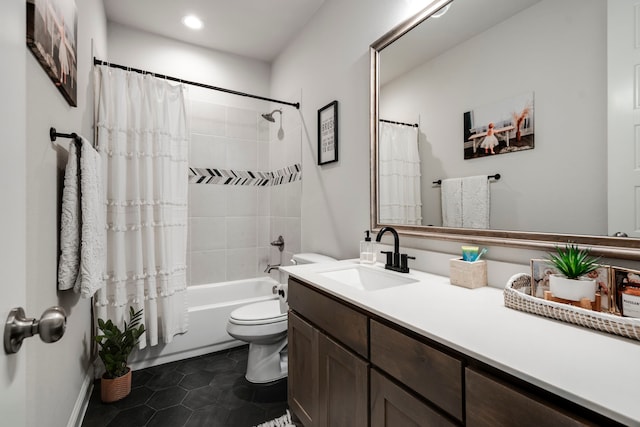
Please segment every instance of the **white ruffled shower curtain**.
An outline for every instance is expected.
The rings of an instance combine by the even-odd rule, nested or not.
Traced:
[[[186,292],[187,201],[188,181],[188,131],[186,89],[183,85],[173,85],[152,76],[97,65],[94,69],[96,109],[97,148],[101,157],[104,188],[106,197],[107,247],[106,285],[95,295],[96,317],[120,323],[128,318],[129,305],[137,311],[143,307],[146,332],[139,347],[171,342],[174,335],[186,332],[188,326]]]
[[[422,225],[422,211],[420,179],[421,178],[420,163],[418,148],[418,131],[417,127],[380,122],[379,153],[378,159],[379,169],[379,223],[387,224]]]

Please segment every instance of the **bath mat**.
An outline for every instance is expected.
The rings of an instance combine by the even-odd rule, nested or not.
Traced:
[[[290,412],[287,410],[285,415],[270,421],[258,425],[255,427],[295,427],[292,421]]]

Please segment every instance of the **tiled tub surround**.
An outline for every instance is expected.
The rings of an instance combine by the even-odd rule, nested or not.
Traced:
[[[274,171],[253,171],[231,170],[211,168],[190,168],[189,183],[194,184],[240,185],[255,186],[259,187],[280,185],[294,182],[302,179],[301,168],[301,164],[297,164]]]
[[[252,108],[237,108],[195,99],[191,106],[191,125],[189,207],[190,232],[188,250],[189,273],[188,280],[190,285],[205,284],[244,279],[262,276],[267,264],[288,264],[292,254],[300,251],[301,155],[301,127],[298,114],[293,109],[283,108],[284,141],[275,137],[280,123],[268,123],[260,114],[272,110],[263,102]],[[281,234],[285,239],[285,251],[281,253],[270,245]],[[274,279],[279,280],[279,272],[275,269],[271,274]]]
[[[371,292],[359,290],[321,275],[329,266],[320,264],[309,264],[285,268],[291,276],[297,278],[385,320],[533,385],[626,425],[640,425],[640,409],[636,401],[636,386],[640,381],[640,370],[628,367],[624,361],[640,359],[640,345],[635,341],[518,311],[505,307],[501,288],[507,279],[497,281],[490,276],[490,286],[474,289],[469,289],[451,285],[448,277],[413,270],[402,276],[416,279],[415,283]],[[416,255],[416,264],[420,265],[427,256],[431,261],[445,258],[445,254],[425,253],[409,249],[410,254]],[[352,267],[358,261],[348,260],[331,265],[331,269]],[[504,273],[510,267],[493,261],[488,270],[494,268]],[[382,263],[376,266],[383,270]],[[526,271],[526,265],[519,271]]]

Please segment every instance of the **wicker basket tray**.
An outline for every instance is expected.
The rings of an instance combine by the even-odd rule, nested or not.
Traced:
[[[504,290],[504,298],[505,306],[514,309],[539,315],[585,327],[637,340],[640,340],[640,319],[626,317],[584,309],[566,304],[546,300],[532,296],[527,293],[531,286],[531,275],[522,273],[514,275],[510,278]]]

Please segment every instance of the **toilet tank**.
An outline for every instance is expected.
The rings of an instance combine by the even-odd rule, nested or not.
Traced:
[[[336,259],[329,256],[324,255],[316,253],[301,253],[299,254],[294,254],[291,260],[294,265],[306,264],[327,262],[336,261]]]

